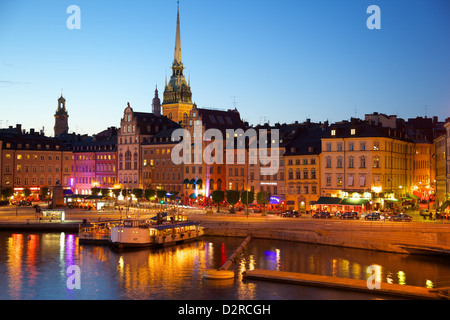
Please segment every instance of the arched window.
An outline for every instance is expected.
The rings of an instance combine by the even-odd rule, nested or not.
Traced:
[[[220,179],[218,179],[217,184],[217,190],[222,190],[222,180]]]
[[[213,191],[214,189],[214,180],[212,179],[210,179],[209,187],[210,191]]]
[[[185,113],[183,114],[182,125],[187,125],[188,115],[189,114]]]

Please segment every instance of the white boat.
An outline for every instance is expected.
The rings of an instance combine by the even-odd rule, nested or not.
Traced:
[[[203,229],[195,222],[178,222],[158,225],[152,224],[140,224],[138,220],[128,219],[123,221],[123,225],[112,228],[111,233],[110,242],[113,247],[123,248],[128,247],[166,246],[189,241],[195,240],[204,234]]]

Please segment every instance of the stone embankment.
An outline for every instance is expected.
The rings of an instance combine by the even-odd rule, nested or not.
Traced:
[[[205,229],[205,235],[220,236],[243,237],[250,235],[254,238],[273,239],[354,248],[398,253],[450,255],[450,224],[429,224],[417,222],[380,222],[331,220],[293,219],[289,221],[273,220],[260,220],[245,222],[244,218],[239,221],[202,218],[201,216],[196,218]]]

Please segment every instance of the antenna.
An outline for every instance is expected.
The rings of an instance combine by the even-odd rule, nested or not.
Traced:
[[[237,96],[233,96],[231,97],[233,100],[233,104],[235,109],[237,109],[237,101],[236,100]]]

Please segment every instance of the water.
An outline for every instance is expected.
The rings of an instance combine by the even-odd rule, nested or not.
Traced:
[[[240,272],[253,268],[288,271],[362,279],[367,279],[366,270],[369,265],[377,265],[381,275],[381,281],[427,287],[448,286],[450,281],[448,260],[440,258],[411,256],[279,241],[252,239],[240,258],[232,267],[238,274],[234,281],[223,282],[202,279],[203,269],[220,267],[244,239],[219,237],[205,237],[200,241],[169,248],[115,252],[106,246],[79,245],[76,235],[61,233],[24,233],[0,232],[0,300],[131,300],[151,299],[158,300],[271,300],[374,299],[387,297],[354,292],[257,281],[244,281]],[[72,290],[67,287],[68,274],[67,268],[73,265],[79,266],[81,288]]]

